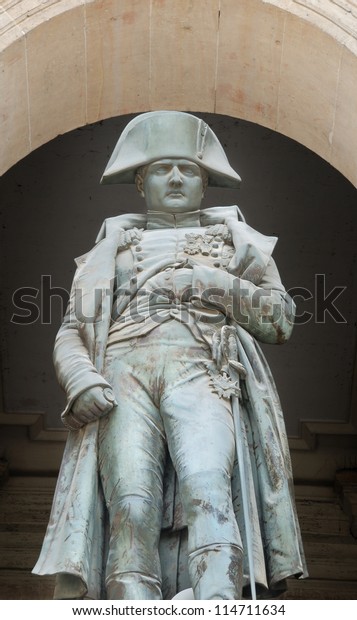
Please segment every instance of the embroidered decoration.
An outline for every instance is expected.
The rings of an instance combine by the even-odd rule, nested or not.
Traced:
[[[196,234],[189,233],[185,235],[186,239],[186,245],[184,248],[184,252],[190,255],[198,254],[200,253],[204,255],[209,255],[212,249],[210,245],[208,240],[206,239],[206,235],[204,236]]]
[[[211,255],[216,258],[220,246],[222,249],[221,257],[223,261],[223,266],[227,265],[234,252],[233,247],[228,247],[224,244],[232,245],[232,238],[227,226],[225,225],[215,225],[207,228],[204,234],[187,233],[185,236],[186,238],[186,245],[183,250],[187,254],[191,255],[200,254],[207,256]]]
[[[218,394],[219,398],[226,398],[228,399],[232,396],[240,397],[241,391],[239,387],[238,382],[232,380],[226,372],[222,371],[219,374],[217,370],[213,370],[211,365],[206,364],[207,371],[210,377],[210,385],[213,392]]]

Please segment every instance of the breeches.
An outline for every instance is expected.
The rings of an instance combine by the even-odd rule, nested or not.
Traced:
[[[160,326],[145,336],[108,347],[105,365],[105,376],[113,387],[118,404],[109,415],[101,419],[99,437],[99,458],[101,478],[110,520],[110,537],[106,584],[116,581],[121,583],[117,598],[161,598],[161,575],[158,551],[163,507],[163,476],[168,449],[178,478],[180,495],[188,525],[188,554],[217,545],[242,546],[233,510],[231,495],[231,478],[235,449],[234,427],[230,403],[213,392],[204,362],[211,359],[210,349],[196,340],[187,327],[176,321],[171,321]],[[135,586],[130,585],[135,574]]]

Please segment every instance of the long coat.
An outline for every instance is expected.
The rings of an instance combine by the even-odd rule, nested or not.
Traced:
[[[237,323],[239,359],[247,371],[240,410],[244,432],[244,454],[253,545],[255,580],[262,598],[281,592],[288,576],[307,576],[294,498],[291,464],[281,405],[269,367],[255,338]],[[95,599],[105,598],[103,579],[106,553],[107,513],[103,498],[98,470],[97,448],[98,422],[93,422],[78,430],[69,432],[58,480],[50,519],[41,553],[33,572],[37,574],[70,574],[70,595],[60,584],[55,595],[59,598],[73,598],[85,596]],[[146,215],[130,214],[107,219],[100,232],[97,245],[87,254],[78,259],[69,308],[57,341],[57,356],[61,357],[61,344],[68,338],[75,344],[76,354],[61,360],[68,377],[66,387],[68,402],[62,419],[67,418],[74,400],[82,392],[93,385],[109,386],[102,372],[112,308],[115,265],[120,230],[134,227],[145,228]],[[276,238],[263,236],[245,223],[238,208],[234,207],[216,207],[202,211],[201,226],[226,222],[231,231],[235,252],[230,265],[230,272],[258,287],[269,267]],[[160,553],[163,577],[163,596],[170,599],[180,590],[189,587],[187,572],[186,545],[187,534],[172,466],[168,463],[164,487],[165,491]],[[244,547],[246,539],[239,474],[236,463],[232,478],[233,505]],[[83,317],[98,317],[95,321],[79,320],[73,311],[79,289],[81,294]],[[269,341],[282,342],[287,335],[279,325],[272,325],[275,337]],[[244,565],[245,584],[249,585],[247,560],[245,556]],[[287,311],[281,320],[289,323],[291,316]],[[95,290],[103,291],[101,298],[90,294]]]

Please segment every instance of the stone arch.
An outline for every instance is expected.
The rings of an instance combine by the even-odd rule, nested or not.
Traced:
[[[0,74],[2,150],[0,172],[4,172],[31,151],[60,134],[81,126],[114,116],[154,109],[177,109],[219,113],[251,121],[272,129],[298,141],[328,161],[357,186],[357,132],[351,130],[357,123],[357,83],[355,79],[357,64],[356,18],[357,10],[355,1],[279,0],[213,0],[203,3],[190,0],[125,0],[121,2],[97,0],[52,0],[40,4],[34,0],[20,0],[16,3],[5,2],[0,5],[0,53],[2,70]]]

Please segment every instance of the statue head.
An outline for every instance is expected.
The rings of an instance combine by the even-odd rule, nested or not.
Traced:
[[[101,179],[101,183],[135,183],[137,171],[155,162],[166,160],[186,160],[197,166],[204,171],[202,178],[206,175],[208,185],[217,187],[236,188],[240,185],[240,176],[231,168],[222,146],[214,133],[204,121],[191,114],[174,111],[157,111],[142,114],[134,118],[126,127],[120,137]]]
[[[192,161],[187,159],[171,158],[166,158],[158,160],[139,168],[136,174],[136,182],[137,188],[140,193],[145,199],[148,210],[173,213],[181,213],[198,210],[208,181],[208,176],[205,170]]]

